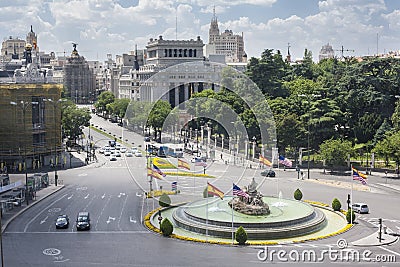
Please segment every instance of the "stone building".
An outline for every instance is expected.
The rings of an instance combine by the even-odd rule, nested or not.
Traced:
[[[331,45],[329,43],[323,46],[322,47],[319,53],[319,61],[323,60],[324,59],[330,58],[334,58],[335,54],[335,53]]]
[[[95,77],[93,70],[89,68],[89,65],[83,56],[80,56],[76,48],[76,44],[73,45],[73,50],[70,57],[68,57],[64,65],[64,79],[65,97],[69,98],[76,104],[81,104],[92,103],[96,97],[95,84],[96,84]]]
[[[209,41],[207,46],[206,44],[207,57],[214,52],[217,55],[225,55],[225,63],[238,62],[247,62],[247,56],[244,50],[244,43],[243,32],[241,35],[235,34],[230,30],[228,29],[221,33],[220,32],[216,15],[214,9],[214,14],[210,24],[209,35]]]

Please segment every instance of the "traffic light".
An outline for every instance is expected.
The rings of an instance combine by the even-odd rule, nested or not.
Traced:
[[[350,205],[351,201],[350,194],[348,194],[347,202],[348,206],[348,209],[350,209]]]

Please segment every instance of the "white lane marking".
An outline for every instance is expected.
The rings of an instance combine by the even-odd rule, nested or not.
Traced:
[[[138,197],[142,197],[142,194],[141,194],[137,192],[136,193],[137,198]]]
[[[77,176],[81,177],[86,176],[89,174],[85,173],[80,174]]]
[[[115,218],[110,216],[109,216],[108,220],[106,222],[108,225],[111,221],[115,221]]]
[[[89,197],[89,194],[88,194],[83,198],[86,199]]]
[[[45,223],[48,218],[48,216],[47,216],[42,220],[40,221],[40,225],[41,224]]]
[[[27,229],[32,222],[37,219],[40,214],[47,210],[53,205],[68,195],[63,195],[63,196],[56,200],[50,204],[44,209],[35,216],[28,222],[24,228],[24,232],[26,232]]]
[[[379,246],[377,247],[393,254],[396,254],[394,255],[400,256],[400,253],[396,252],[386,248],[387,247]]]
[[[101,197],[103,200],[105,198],[105,194],[104,193]]]
[[[132,216],[130,216],[130,222],[134,223],[138,222],[132,218]]]
[[[61,254],[61,251],[59,249],[53,248],[48,248],[43,250],[43,254],[49,256],[56,256]]]
[[[84,191],[87,190],[87,187],[77,187],[76,190],[80,190]]]
[[[67,198],[68,200],[72,198],[73,196],[73,194]]]
[[[125,196],[127,194],[123,193],[119,193],[118,198],[122,197],[120,196]]]

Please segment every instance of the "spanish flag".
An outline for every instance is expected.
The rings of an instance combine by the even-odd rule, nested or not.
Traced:
[[[154,178],[162,180],[160,179],[162,179],[162,175],[157,172],[151,168],[148,168],[147,171],[147,176],[150,176]]]
[[[217,196],[221,198],[222,200],[224,196],[224,193],[220,190],[219,189],[212,185],[208,182],[207,183],[207,190],[208,194],[215,196]]]
[[[272,165],[272,164],[268,159],[264,157],[260,154],[259,157],[259,162],[267,166],[271,167]]]
[[[190,166],[186,161],[179,159],[178,160],[178,167],[183,168],[189,170],[190,170]]]

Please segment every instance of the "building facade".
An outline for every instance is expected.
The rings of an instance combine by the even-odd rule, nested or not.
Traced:
[[[228,29],[221,33],[218,26],[218,21],[214,10],[214,14],[210,24],[209,35],[209,41],[206,50],[209,53],[214,53],[218,55],[225,55],[225,63],[230,63],[247,62],[247,56],[244,50],[244,43],[243,32],[241,35],[232,33],[232,30],[228,30]],[[211,54],[207,54],[207,56]]]
[[[76,104],[83,104],[92,103],[95,99],[96,95],[95,84],[95,76],[92,69],[89,68],[89,65],[83,56],[80,56],[76,48],[76,44],[74,44],[74,48],[72,52],[70,57],[68,57],[64,65],[63,72],[64,70],[64,79],[65,97],[69,98]]]
[[[319,53],[319,61],[324,60],[322,59],[334,58],[335,54],[335,53],[331,45],[329,43],[323,46],[322,47]]]

